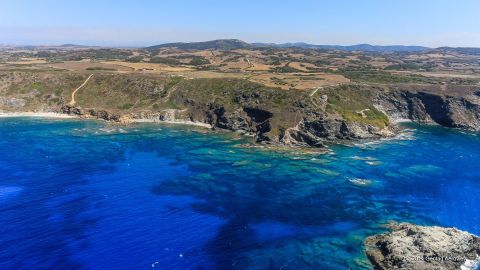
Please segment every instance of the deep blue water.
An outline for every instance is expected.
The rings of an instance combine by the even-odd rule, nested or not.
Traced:
[[[5,118],[0,120],[0,269],[349,269],[368,269],[369,265],[363,253],[362,244],[364,237],[383,231],[382,225],[391,220],[430,225],[454,226],[480,235],[480,137],[475,134],[466,134],[437,127],[410,125],[401,137],[379,143],[364,143],[353,146],[334,146],[329,154],[309,154],[278,152],[243,146],[249,140],[232,134],[206,134],[191,128],[162,125],[141,125],[120,129],[94,121]]]

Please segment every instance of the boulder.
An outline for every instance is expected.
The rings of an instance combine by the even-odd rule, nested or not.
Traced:
[[[389,232],[368,237],[365,241],[366,254],[376,270],[398,269],[425,270],[429,269],[444,270],[456,269],[469,270],[476,270],[480,261],[480,238],[467,232],[459,230],[455,228],[446,228],[434,226],[419,226],[407,223],[389,224]]]

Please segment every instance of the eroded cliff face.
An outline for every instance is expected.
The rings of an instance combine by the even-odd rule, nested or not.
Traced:
[[[76,104],[72,105],[70,101],[72,91],[86,80],[89,74],[11,72],[0,75],[0,110],[17,112],[26,111],[51,111],[124,123],[143,120],[154,121],[183,122],[188,121],[210,126],[214,128],[236,131],[253,135],[259,143],[320,147],[330,143],[343,142],[360,139],[374,139],[394,135],[398,128],[390,119],[406,118],[414,121],[437,123],[443,126],[473,130],[480,130],[480,94],[469,89],[453,93],[407,86],[378,86],[351,84],[325,88],[309,91],[273,89],[246,80],[226,78],[200,79],[187,79],[176,77],[155,77],[138,74],[95,74],[76,95]]]
[[[214,129],[225,129],[255,136],[257,142],[267,144],[296,146],[325,147],[327,143],[344,142],[359,139],[370,139],[394,136],[394,126],[388,126],[383,128],[354,122],[350,123],[340,117],[335,117],[324,115],[316,117],[308,116],[300,116],[295,125],[282,129],[278,129],[274,113],[263,108],[245,107],[228,112],[224,107],[206,106],[203,110],[198,107],[191,109],[167,109],[156,112],[143,112],[131,113],[126,117],[103,110],[85,109],[64,105],[61,110],[62,113],[117,122],[126,122],[138,120],[145,120],[155,122],[175,122],[207,124]]]
[[[475,131],[480,131],[480,90],[476,91],[474,89],[461,95],[457,95],[446,93],[421,90],[416,90],[400,89],[398,90],[379,94],[375,101],[383,111],[393,119],[403,118],[422,123],[435,123],[445,127],[465,129]]]
[[[226,129],[254,135],[258,142],[266,144],[280,144],[285,145],[322,147],[326,144],[356,139],[377,138],[394,135],[395,126],[391,125],[385,115],[374,108],[370,98],[374,96],[372,90],[359,87],[338,89],[334,88],[314,92],[315,96],[309,92],[301,91],[290,91],[271,89],[260,89],[255,85],[240,83],[235,84],[214,90],[204,86],[200,96],[198,89],[199,85],[189,85],[177,88],[175,92],[170,96],[172,102],[183,109],[174,114],[178,120],[208,123],[214,128]],[[363,96],[360,101],[356,100],[350,101],[348,94],[355,96]],[[342,107],[344,103],[348,104],[347,108]],[[198,81],[200,85],[206,81]]]
[[[472,92],[463,96],[453,95],[423,91],[401,90],[393,91],[377,91],[372,103],[394,121],[384,126],[373,125],[359,121],[349,121],[337,113],[328,113],[318,107],[325,108],[328,104],[328,95],[324,95],[314,106],[308,98],[302,97],[292,100],[292,104],[283,108],[276,108],[264,103],[265,96],[257,95],[246,98],[242,94],[235,106],[218,101],[204,103],[200,101],[176,96],[176,104],[180,104],[183,109],[164,109],[156,112],[148,111],[130,112],[130,117],[134,119],[146,119],[162,121],[187,121],[208,124],[213,128],[225,129],[255,135],[258,142],[269,144],[282,144],[286,145],[322,147],[329,143],[348,141],[359,139],[375,139],[385,137],[394,136],[398,128],[394,123],[397,119],[407,119],[421,123],[435,123],[445,127],[465,129],[475,131],[480,131],[480,92]],[[122,115],[102,110],[82,109],[75,107],[62,106],[62,113],[85,115],[118,122]],[[327,103],[318,105],[319,102]],[[362,115],[359,110],[357,114]]]

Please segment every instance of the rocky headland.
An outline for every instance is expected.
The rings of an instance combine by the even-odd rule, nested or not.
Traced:
[[[469,233],[453,228],[445,228],[433,226],[419,226],[407,223],[402,223],[398,224],[389,224],[390,231],[385,233],[376,235],[366,238],[365,243],[366,252],[367,256],[373,265],[375,269],[384,270],[395,269],[418,270],[429,270],[433,269],[442,270],[451,270],[455,269],[470,270],[475,270],[480,264],[480,238]]]
[[[464,129],[474,131],[480,131],[480,87],[459,86],[453,87],[453,91],[443,90],[438,86],[424,86],[420,87],[416,86],[405,87],[397,86],[391,86],[389,92],[380,93],[376,99],[375,103],[379,105],[386,114],[393,118],[398,118],[409,119],[416,122],[423,123],[435,123],[447,127]]]
[[[88,118],[96,118],[121,123],[148,121],[190,123],[254,135],[257,142],[266,144],[309,147],[322,147],[329,143],[346,142],[362,139],[377,139],[395,135],[398,131],[397,120],[404,119],[422,123],[433,123],[452,128],[458,128],[476,131],[480,130],[480,91],[474,86],[410,85],[406,84],[386,85],[346,84],[315,89],[311,91],[299,90],[285,90],[266,87],[260,84],[241,79],[218,78],[204,79],[188,79],[176,76],[151,76],[139,74],[95,74],[76,95],[76,104],[69,103],[70,91],[87,79],[89,74],[55,73],[4,72],[0,76],[0,110],[6,112],[54,112]]]

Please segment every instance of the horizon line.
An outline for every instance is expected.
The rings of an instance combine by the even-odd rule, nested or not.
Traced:
[[[341,44],[312,43],[301,41],[293,41],[277,43],[278,42],[262,42],[258,41],[252,42],[247,42],[241,39],[233,38],[220,38],[216,39],[213,39],[197,41],[174,41],[160,42],[154,43],[149,41],[150,45],[123,45],[119,44],[117,45],[111,44],[105,45],[95,44],[96,42],[87,43],[79,42],[47,42],[43,43],[29,42],[1,42],[0,46],[4,47],[13,46],[23,46],[27,47],[29,46],[50,47],[55,47],[67,45],[89,47],[112,48],[143,48],[173,43],[184,43],[184,44],[216,41],[221,40],[238,40],[252,45],[256,44],[273,45],[282,45],[291,44],[293,48],[297,44],[302,44],[316,46],[332,46],[347,47],[363,45],[382,47],[400,46],[407,47],[422,47],[430,49],[447,48],[480,48],[480,47],[468,46],[450,46],[446,45],[438,46],[429,46],[414,44],[390,44],[382,45],[374,43],[356,43],[343,45]]]

